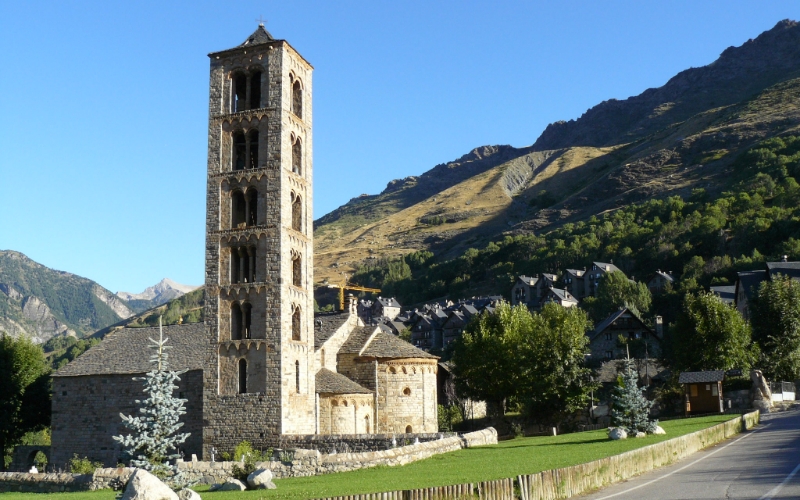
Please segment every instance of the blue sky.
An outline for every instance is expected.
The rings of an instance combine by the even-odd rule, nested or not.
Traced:
[[[390,1],[83,2],[70,0],[54,2],[0,2],[0,249],[18,250],[47,266],[87,277],[114,291],[138,292],[166,276],[186,284],[203,283],[208,64],[207,53],[239,45],[257,26],[256,19],[262,15],[274,37],[286,39],[314,65],[314,157],[315,219],[362,193],[378,194],[391,179],[418,174],[485,144],[530,145],[551,121],[575,118],[602,100],[627,97],[664,84],[675,72],[711,63],[727,46],[740,45],[785,18],[800,19],[800,2],[617,2]]]

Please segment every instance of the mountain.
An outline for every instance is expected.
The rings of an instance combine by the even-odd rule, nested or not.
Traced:
[[[141,293],[135,294],[120,291],[116,293],[117,297],[127,302],[132,309],[137,313],[164,304],[173,299],[177,298],[198,288],[197,286],[183,285],[166,278],[154,285],[147,288]]]
[[[433,252],[438,259],[456,258],[471,248],[480,248],[507,235],[544,234],[568,224],[603,216],[629,205],[676,195],[686,198],[699,188],[713,199],[741,179],[738,160],[743,153],[766,139],[797,133],[800,121],[800,24],[786,20],[739,47],[729,47],[710,65],[683,71],[660,87],[623,100],[608,100],[593,107],[577,119],[550,124],[531,147],[517,148],[509,146],[483,146],[455,161],[435,167],[424,174],[390,182],[382,193],[357,197],[315,222],[315,276],[318,281],[340,281],[342,272],[351,273],[363,266],[422,250]]]
[[[54,270],[37,263],[21,253],[13,251],[0,251],[0,330],[12,335],[27,334],[40,343],[58,335],[72,335],[83,336],[132,316],[133,313],[124,301],[93,281],[65,272]]]

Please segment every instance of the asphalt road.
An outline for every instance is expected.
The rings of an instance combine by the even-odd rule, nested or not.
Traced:
[[[759,426],[711,448],[702,451],[674,464],[606,488],[591,495],[579,497],[585,500],[596,500],[611,499],[617,500],[636,499],[671,500],[751,499],[755,500],[788,499],[800,499],[800,411],[793,411],[763,415]]]

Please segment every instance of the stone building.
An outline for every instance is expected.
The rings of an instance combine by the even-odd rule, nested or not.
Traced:
[[[185,450],[210,459],[210,450],[229,451],[245,439],[258,449],[279,445],[284,439],[319,434],[355,434],[393,432],[429,433],[438,431],[436,411],[436,358],[359,319],[354,300],[343,314],[313,316],[312,67],[287,41],[274,39],[261,25],[244,43],[232,49],[211,53],[208,144],[205,273],[205,325],[169,326],[167,335],[174,344],[174,368],[189,370],[181,383],[190,408],[185,418],[192,437]],[[53,453],[60,460],[75,453],[115,465],[120,455],[108,436],[119,432],[119,411],[133,413],[133,401],[141,392],[140,384],[130,382],[131,375],[147,372],[146,338],[153,330],[124,329],[108,336],[99,344],[55,374]]]
[[[657,315],[655,331],[646,325],[636,313],[623,307],[613,313],[603,321],[597,325],[595,329],[588,333],[589,339],[589,347],[593,362],[598,362],[602,360],[620,359],[626,357],[627,353],[625,347],[619,344],[618,340],[621,335],[628,340],[640,341],[647,344],[649,357],[656,358],[661,355],[662,329],[662,318]]]

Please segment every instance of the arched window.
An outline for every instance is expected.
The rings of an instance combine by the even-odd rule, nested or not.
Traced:
[[[237,131],[233,133],[233,170],[242,170],[246,168],[247,145],[244,133],[243,131]]]
[[[242,73],[238,73],[234,75],[233,82],[232,111],[237,112],[245,110],[246,106],[247,77]]]
[[[295,365],[296,393],[300,394],[300,365],[299,361],[295,361]]]
[[[413,426],[409,425],[407,427],[406,425],[405,433],[409,434],[413,432],[412,427]]]
[[[302,232],[302,201],[300,196],[294,193],[291,194],[292,200],[292,229]]]
[[[302,92],[302,85],[299,79],[294,79],[292,86],[292,111],[297,117],[302,118],[303,97]]]
[[[231,225],[233,229],[237,228],[241,225],[246,225],[246,203],[244,195],[241,191],[234,191],[231,196]]]
[[[240,359],[238,363],[238,393],[243,394],[247,393],[247,363],[245,359]]]
[[[261,89],[262,71],[255,71],[251,74],[250,81],[250,109],[257,109],[261,108]]]
[[[242,337],[245,339],[251,339],[251,316],[252,306],[248,303],[244,303],[242,306]]]
[[[230,283],[252,283],[256,281],[256,248],[252,246],[246,247],[232,247],[230,250]]]
[[[243,320],[241,307],[238,303],[234,302],[231,306],[231,316],[230,320],[231,340],[242,340],[242,324]]]
[[[301,340],[301,308],[298,306],[294,306],[292,316],[292,340],[299,341]]]
[[[241,256],[239,250],[239,248],[233,247],[230,253],[230,283],[239,283],[241,280],[241,273],[242,267]]]
[[[257,225],[257,214],[258,196],[258,192],[255,188],[250,188],[247,192],[246,200],[247,226],[253,226]]]
[[[364,427],[365,433],[369,434],[371,432],[370,425],[370,420],[369,415],[366,415],[364,418]]]
[[[249,160],[247,163],[248,168],[253,169],[258,168],[258,156],[259,134],[259,130],[253,129],[248,134],[248,144]]]
[[[298,175],[302,175],[302,143],[301,138],[297,137],[294,142],[292,146],[292,171]]]
[[[292,273],[293,285],[298,287],[302,287],[302,264],[300,255],[294,254],[292,261]]]

